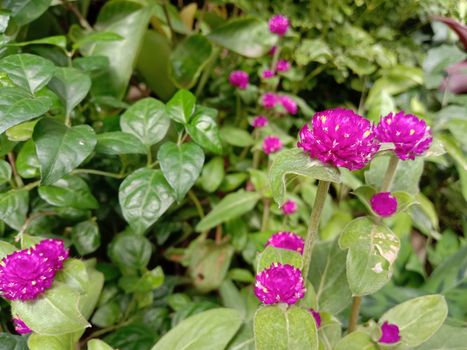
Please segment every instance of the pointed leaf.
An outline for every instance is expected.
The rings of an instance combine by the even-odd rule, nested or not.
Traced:
[[[0,194],[0,219],[4,221],[7,225],[19,231],[21,227],[24,224],[28,210],[29,200],[29,192],[24,190],[12,190]]]
[[[196,98],[189,90],[181,89],[173,96],[167,104],[167,111],[172,119],[177,122],[184,124],[189,122],[195,110],[196,102]]]
[[[222,153],[222,145],[220,140],[218,127],[214,118],[217,114],[217,111],[209,108],[201,107],[195,111],[195,114],[190,122],[186,127],[188,134],[192,137],[194,141],[202,147],[214,153],[218,154]]]
[[[11,179],[12,171],[11,167],[9,163],[3,160],[0,160],[0,185],[3,184]]]
[[[97,139],[96,152],[109,155],[132,154],[146,154],[147,150],[143,143],[137,137],[132,134],[127,133],[119,131],[109,132],[97,135]]]

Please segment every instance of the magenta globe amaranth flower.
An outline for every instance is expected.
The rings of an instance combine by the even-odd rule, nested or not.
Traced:
[[[32,332],[32,331],[21,319],[17,318],[13,318],[13,322],[16,332],[20,334],[28,334]]]
[[[278,96],[271,92],[267,92],[263,94],[261,98],[261,102],[262,106],[266,109],[271,109],[275,107],[278,102]]]
[[[268,119],[264,116],[261,115],[256,117],[252,120],[252,126],[255,128],[262,128],[268,125]]]
[[[394,144],[394,153],[402,160],[413,159],[417,156],[422,154],[430,147],[432,140],[432,135],[431,130],[424,120],[420,119],[416,116],[411,114],[405,114],[403,111],[396,114],[390,113],[388,115],[381,119],[375,130],[376,136],[380,142],[390,142]]]
[[[229,77],[229,80],[230,84],[241,89],[246,89],[248,86],[249,80],[249,76],[246,72],[239,70],[232,72],[231,73]]]
[[[292,232],[279,232],[272,235],[265,245],[266,246],[272,246],[276,248],[291,250],[295,251],[301,254],[303,253],[304,245],[305,243],[303,238],[296,234]]]
[[[65,248],[63,241],[58,239],[47,239],[42,241],[32,248],[35,253],[52,263],[55,270],[60,270],[63,266],[63,262],[69,257],[69,252],[67,248]]]
[[[267,69],[262,72],[262,78],[267,79],[274,77],[275,74],[274,71]]]
[[[381,192],[372,196],[370,202],[372,210],[377,214],[382,217],[388,217],[394,214],[397,210],[398,205],[397,200],[390,192]]]
[[[274,15],[269,21],[269,28],[270,32],[276,34],[280,36],[284,36],[288,30],[289,28],[289,20],[287,17],[280,15]]]
[[[321,317],[320,313],[311,308],[310,307],[309,311],[312,315],[315,321],[317,329],[318,328],[320,328],[321,324]]]
[[[287,60],[281,59],[277,62],[277,64],[276,68],[278,72],[285,72],[289,70],[290,68],[290,64]]]
[[[279,99],[279,101],[285,110],[290,114],[294,115],[297,113],[298,109],[296,102],[291,98],[287,96],[281,96]]]
[[[300,131],[300,140],[297,145],[301,148],[313,158],[337,167],[344,167],[350,170],[356,170],[365,167],[370,160],[374,157],[380,146],[374,135],[372,124],[368,120],[348,109],[337,108],[315,113],[312,119],[312,129],[306,124]]]
[[[297,211],[298,207],[296,202],[292,200],[287,200],[286,203],[285,201],[281,207],[281,210],[284,215],[289,215],[293,214]]]
[[[0,295],[5,298],[11,300],[31,300],[36,298],[45,291],[50,288],[54,279],[56,271],[55,266],[56,262],[46,257],[35,253],[33,249],[28,249],[14,252],[3,259],[0,264]]]
[[[282,144],[281,140],[277,137],[273,136],[267,136],[263,141],[262,148],[263,146],[263,151],[267,154],[275,153],[281,150],[283,145]]]
[[[391,344],[399,342],[401,338],[399,332],[399,328],[396,324],[392,324],[385,321],[381,327],[381,330],[382,334],[379,340],[378,340],[380,343]]]
[[[256,275],[256,281],[254,290],[255,294],[262,303],[266,305],[280,303],[285,303],[290,305],[295,303],[299,300],[304,297],[306,290],[301,271],[299,269],[287,264],[283,265],[275,262],[274,264]]]

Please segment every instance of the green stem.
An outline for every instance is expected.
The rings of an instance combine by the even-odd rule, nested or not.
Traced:
[[[242,106],[240,96],[237,92],[236,94],[236,123],[237,125],[240,123],[242,114]]]
[[[269,226],[270,206],[270,199],[268,198],[264,198],[263,201],[263,214],[262,219],[261,232],[263,232],[267,231]]]
[[[279,46],[279,42],[276,46],[276,51],[274,53],[273,58],[271,63],[271,67],[270,69],[275,72],[277,63],[280,56],[281,46]]]
[[[113,173],[109,172],[92,169],[76,169],[72,171],[72,174],[90,174],[102,176],[110,177],[118,179],[121,179],[125,177],[127,175],[123,174]]]
[[[26,185],[21,189],[28,190],[28,191],[30,190],[38,186],[39,186],[41,181],[40,180],[33,182]]]
[[[16,183],[17,187],[23,187],[23,182],[17,171],[16,166],[16,162],[15,155],[11,152],[9,152],[7,156],[11,167],[14,179]]]
[[[195,92],[195,96],[198,97],[200,96],[206,83],[209,78],[218,56],[220,52],[220,48],[215,48],[205,69],[204,70],[197,87]]]
[[[188,195],[192,201],[196,208],[199,216],[201,217],[199,218],[204,218],[205,214],[201,204],[196,195],[191,189],[188,193]]]
[[[330,186],[330,182],[321,180],[319,180],[317,191],[314,203],[312,210],[310,221],[308,227],[303,257],[303,262],[302,269],[305,280],[307,280],[308,273],[311,260],[312,251],[315,238],[318,231],[321,214],[323,209],[328,191]]]
[[[360,296],[356,296],[353,298],[353,302],[349,322],[348,333],[352,333],[356,328],[358,320],[360,307],[361,303],[361,298]]]
[[[153,163],[152,158],[152,151],[151,146],[149,146],[147,152],[147,167],[151,167],[152,161]]]
[[[175,40],[175,33],[173,29],[169,13],[168,8],[168,2],[167,0],[163,0],[162,4],[163,8],[164,15],[165,15],[168,27],[169,27],[171,38],[172,44]]]
[[[389,192],[397,169],[397,167],[399,163],[399,159],[396,155],[392,154],[390,158],[383,181],[381,187],[380,192]]]

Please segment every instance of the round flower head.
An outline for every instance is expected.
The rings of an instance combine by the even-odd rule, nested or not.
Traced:
[[[287,96],[281,96],[280,98],[280,102],[281,104],[288,113],[294,115],[297,113],[298,108],[296,102],[291,98]]]
[[[289,19],[286,17],[281,15],[277,15],[272,17],[269,21],[269,28],[270,32],[276,34],[280,36],[284,36],[288,30],[289,26]]]
[[[36,253],[32,249],[28,249],[14,252],[3,259],[0,264],[0,295],[5,298],[11,300],[31,300],[36,298],[46,290],[51,287],[56,272],[54,262]]]
[[[402,160],[413,159],[427,150],[431,144],[432,140],[431,130],[424,120],[417,118],[417,116],[410,114],[405,114],[403,111],[396,114],[390,113],[388,115],[381,119],[375,130],[375,133],[378,140],[382,142],[391,142],[395,145],[394,153]]]
[[[281,210],[284,215],[289,215],[294,214],[297,210],[297,204],[295,201],[291,200],[287,200],[281,207]]]
[[[249,81],[249,76],[246,72],[239,70],[232,72],[231,73],[229,77],[229,80],[230,84],[241,89],[246,89],[248,85]]]
[[[262,144],[263,150],[266,154],[276,153],[282,149],[282,144],[281,140],[277,137],[273,136],[266,136]]]
[[[285,303],[290,305],[296,303],[299,299],[303,298],[306,291],[301,271],[299,269],[287,264],[283,265],[275,262],[274,264],[256,275],[256,280],[254,293],[263,304],[268,304]]]
[[[309,309],[309,311],[312,315],[315,320],[316,326],[318,328],[320,328],[321,324],[321,316],[319,312],[318,312],[313,309]]]
[[[268,93],[263,94],[261,98],[261,102],[264,108],[269,109],[271,109],[275,107],[275,106],[278,102],[278,96],[271,92],[266,92]]]
[[[279,232],[271,236],[265,246],[272,246],[276,248],[280,248],[295,251],[301,254],[303,253],[304,245],[305,243],[303,238],[296,234],[291,232]]]
[[[381,327],[381,330],[382,334],[379,340],[380,343],[391,344],[399,342],[401,338],[399,333],[399,329],[397,325],[395,324],[391,324],[386,321]]]
[[[262,72],[262,78],[267,79],[274,77],[274,71],[267,69]]]
[[[260,116],[255,117],[252,122],[252,126],[255,128],[260,128],[264,127],[268,125],[268,119],[264,116],[260,115]]]
[[[13,318],[13,322],[16,332],[20,334],[28,334],[32,332],[32,331],[21,319],[17,318]]]
[[[281,72],[285,72],[289,70],[290,68],[290,63],[286,60],[283,59],[279,60],[276,67],[277,71]]]
[[[381,192],[372,196],[370,202],[372,210],[380,216],[383,217],[388,217],[394,214],[397,210],[398,203],[396,197],[392,196],[390,192]]]
[[[315,113],[312,119],[312,126],[311,130],[306,124],[300,131],[300,140],[297,145],[310,155],[310,157],[338,167],[344,167],[350,170],[355,170],[363,168],[373,157],[379,148],[379,144],[375,138],[372,124],[366,119],[348,109],[337,108]]]
[[[34,253],[35,253],[42,257],[51,263],[56,271],[62,269],[64,260],[68,259],[69,253],[68,248],[65,248],[63,241],[58,239],[47,239],[42,241],[32,248]]]

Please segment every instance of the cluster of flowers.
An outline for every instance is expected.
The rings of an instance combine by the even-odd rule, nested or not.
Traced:
[[[68,258],[69,253],[62,240],[52,239],[48,239],[42,241],[31,248],[17,251],[5,257],[0,263],[0,296],[6,299],[11,300],[30,301],[39,297],[42,293],[51,288],[57,272],[63,268],[63,263]],[[23,334],[32,332],[22,320],[15,318],[14,320],[15,327],[18,333]]]

